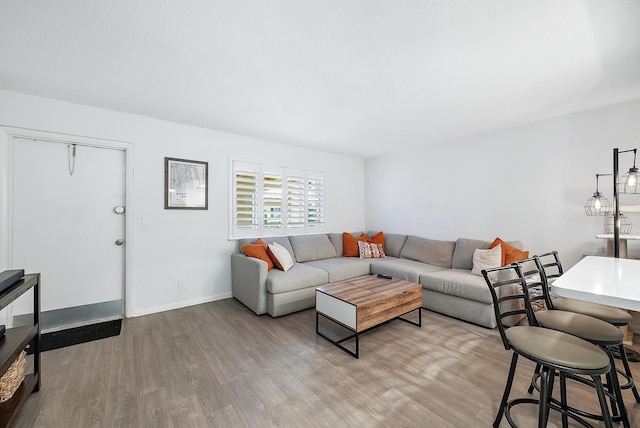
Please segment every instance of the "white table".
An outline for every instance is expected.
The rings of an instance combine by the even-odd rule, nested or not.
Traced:
[[[580,261],[553,282],[551,288],[554,294],[563,297],[573,298],[607,305],[634,311],[640,311],[640,260],[592,256],[587,256]]]

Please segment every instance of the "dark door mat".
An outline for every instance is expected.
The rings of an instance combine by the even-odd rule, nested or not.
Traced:
[[[115,320],[68,329],[42,334],[41,337],[41,352],[101,339],[120,335],[121,329],[122,319]],[[28,348],[26,353],[31,353]]]

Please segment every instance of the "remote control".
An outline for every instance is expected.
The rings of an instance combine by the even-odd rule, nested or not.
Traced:
[[[388,275],[381,274],[377,274],[378,278],[387,279],[392,279],[392,277]]]

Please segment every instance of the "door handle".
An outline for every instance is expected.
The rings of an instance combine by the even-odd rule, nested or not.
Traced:
[[[118,238],[115,242],[116,245],[119,246],[123,245],[124,241],[125,240],[119,239]]]

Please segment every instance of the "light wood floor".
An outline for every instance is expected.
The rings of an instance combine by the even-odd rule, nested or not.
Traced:
[[[222,301],[136,318],[124,320],[120,336],[42,353],[42,390],[30,397],[18,420],[18,427],[260,427],[264,426],[283,427],[314,426],[321,427],[490,427],[502,393],[511,355],[502,346],[497,330],[490,330],[423,310],[423,328],[395,321],[363,336],[360,342],[360,359],[356,360],[315,334],[315,313],[310,310],[274,319],[267,315],[258,317],[232,298]],[[588,409],[597,408],[594,391],[579,385],[570,384],[570,400]],[[512,395],[525,396],[533,365],[522,358]],[[535,406],[521,406],[513,412],[524,426],[535,426]],[[640,408],[629,391],[624,392],[633,426],[640,426]],[[552,415],[549,426],[560,426],[557,415]],[[640,363],[632,363],[636,376],[640,380]]]

